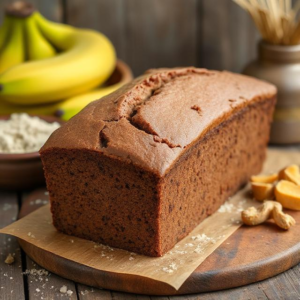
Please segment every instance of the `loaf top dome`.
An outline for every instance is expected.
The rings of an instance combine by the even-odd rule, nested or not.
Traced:
[[[244,107],[255,102],[273,98],[276,94],[276,88],[270,84],[253,78],[224,71],[209,71],[205,69],[187,68],[178,68],[174,69],[161,69],[151,70],[109,95],[91,103],[79,113],[52,134],[41,150],[42,155],[47,151],[55,148],[66,149],[79,149],[95,151],[101,154],[132,163],[162,176],[188,147],[210,130]]]

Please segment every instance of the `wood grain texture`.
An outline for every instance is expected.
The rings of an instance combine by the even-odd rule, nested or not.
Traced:
[[[26,287],[29,299],[31,300],[50,299],[57,299],[66,296],[66,298],[74,300],[77,299],[76,283],[58,276],[54,274],[49,272],[49,275],[38,275],[39,270],[46,271],[46,270],[37,264],[28,257],[24,255],[23,259],[24,273],[30,273],[25,275],[26,279]],[[25,199],[29,196],[31,196],[33,200],[28,202],[28,206],[32,209],[35,207],[40,207],[48,202],[48,193],[44,188],[36,189],[36,193],[30,193],[26,192],[22,193],[22,199]],[[60,293],[60,288],[65,285],[67,289],[73,292],[71,296],[64,295]]]
[[[117,51],[117,56],[122,59],[126,59],[125,46],[126,42],[125,25],[125,16],[124,9],[126,1],[114,0],[89,0],[88,2],[80,0],[67,1],[66,11],[67,19],[67,23],[73,26],[95,29],[106,35],[113,43]]]
[[[78,298],[81,300],[94,300],[99,299],[107,300],[111,300],[112,298],[111,292],[106,290],[96,289],[92,287],[87,286],[82,284],[77,284],[77,286]]]
[[[47,18],[50,20],[58,22],[61,22],[62,20],[62,16],[63,14],[61,2],[60,0],[50,0],[52,1],[46,0],[30,0],[29,2],[33,4],[40,12],[42,14]]]
[[[89,1],[89,5],[83,0],[67,1],[68,23],[75,26],[88,27],[101,31],[111,39],[117,50],[118,56],[126,61],[133,69],[135,75],[139,75],[149,68],[182,66],[193,65],[215,69],[227,69],[233,71],[240,72],[248,62],[256,57],[256,44],[259,39],[259,35],[251,19],[247,13],[230,0],[154,0],[150,1],[130,0],[123,1],[115,0],[98,0]]]
[[[24,289],[24,285],[22,271],[21,251],[16,238],[12,237],[8,235],[0,235],[0,300],[7,300],[20,299],[25,298]],[[0,228],[2,228],[9,224],[13,222],[17,219],[18,211],[18,203],[17,194],[6,193],[0,192]],[[4,262],[9,253],[13,255],[15,260],[13,264],[9,265]]]
[[[22,240],[19,241],[25,252],[35,261],[45,268],[61,276],[87,285],[120,291],[143,294],[161,295],[188,294],[226,289],[240,286],[255,282],[271,277],[287,270],[300,262],[300,239],[298,233],[300,229],[300,214],[294,211],[288,212],[296,219],[297,223],[295,227],[288,231],[283,231],[276,226],[272,221],[262,225],[254,227],[250,227],[242,226],[232,235],[203,262],[191,275],[178,291],[163,283],[146,278],[126,274],[112,273],[101,271],[82,265],[40,249]],[[46,196],[44,190],[39,190],[30,195],[23,205],[20,216],[24,216],[35,209],[36,199],[41,199]]]
[[[142,1],[138,0],[126,0],[126,14],[126,55],[128,63],[131,65],[136,75],[138,75],[150,68],[183,66],[196,65],[197,59],[196,45],[197,31],[197,1],[193,0],[163,0]]]
[[[104,33],[113,43],[117,51],[117,55],[131,66],[136,76],[150,68],[184,66],[192,65],[214,69],[227,69],[233,71],[240,72],[249,61],[256,57],[256,43],[259,39],[259,35],[251,19],[247,13],[230,0],[153,0],[149,1],[131,0],[91,0],[87,1],[81,0],[54,0],[50,1],[44,0],[32,0],[31,2],[48,18],[55,21],[66,21],[73,26],[91,28]],[[6,5],[14,0],[2,0],[0,4],[0,13]],[[0,15],[0,22],[2,22],[2,14]]]
[[[201,20],[199,23],[199,30],[200,42],[199,53],[200,59],[199,63],[201,67],[205,67],[211,69],[225,69],[236,72],[240,72],[248,62],[256,57],[256,44],[259,39],[259,35],[249,15],[231,0],[202,0],[200,12],[201,14]]]
[[[263,291],[268,299],[300,299],[300,285],[299,281],[300,269],[299,265],[278,276],[274,277],[272,280],[268,280],[264,281],[259,284],[259,288]]]
[[[149,68],[162,67],[170,67],[192,65],[196,65],[197,59],[196,41],[197,35],[197,0],[154,0],[150,1],[130,0],[122,1],[116,0],[104,1],[106,0],[95,1],[89,1],[89,6],[83,0],[67,1],[67,7],[68,23],[75,26],[92,28],[100,31],[107,35],[112,41],[116,48],[118,56],[123,59],[133,68],[135,75],[139,75]]]
[[[73,300],[77,299],[77,294],[76,287],[75,283],[71,281],[58,276],[54,274],[49,272],[49,275],[36,275],[35,273],[30,275],[26,275],[27,277],[28,291],[29,299],[37,300],[44,299],[57,299],[63,296],[68,296],[61,293],[60,290],[63,286],[66,286],[68,290],[72,291],[72,294],[66,298]],[[28,257],[26,257],[26,262],[27,270],[45,270],[34,262]]]
[[[54,0],[48,1],[50,0],[30,0],[29,2],[33,4],[44,16],[51,20],[56,21],[61,21],[62,19],[62,14],[63,14],[61,2],[60,0]],[[0,3],[0,24],[2,23],[4,12],[5,6],[10,3],[17,1],[15,0],[1,0]]]

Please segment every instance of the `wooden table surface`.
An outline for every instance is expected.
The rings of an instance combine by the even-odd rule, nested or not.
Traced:
[[[300,264],[289,270],[279,275],[257,283],[233,289],[215,292],[192,295],[167,297],[163,297],[129,294],[119,292],[97,289],[73,282],[55,275],[56,274],[39,275],[37,270],[42,269],[32,261],[20,248],[15,237],[4,235],[0,235],[0,300],[45,299],[69,299],[92,300],[96,299],[113,300],[140,300],[151,300],[155,299],[160,300],[165,300],[169,299],[173,300],[188,299],[192,300],[200,299],[202,300],[215,299],[300,299]],[[5,192],[0,192],[0,228],[4,227],[17,219],[22,202],[26,197],[27,193]],[[9,253],[14,254],[15,261],[11,266],[4,262]],[[70,295],[60,293],[60,288],[65,285],[69,291]],[[31,271],[32,274],[26,274]]]
[[[34,270],[30,272],[42,269],[29,258],[25,254],[20,248],[15,238],[5,235],[0,235],[0,299],[5,300],[12,299],[16,300],[29,299],[73,299],[90,300],[99,299],[128,300],[139,299],[148,300],[152,299],[162,300],[199,299],[203,300],[214,299],[300,299],[300,264],[284,273],[264,281],[239,288],[216,292],[193,295],[166,297],[155,297],[151,296],[129,294],[105,290],[101,290],[93,288],[67,280],[53,274],[46,275],[31,274],[27,275],[28,270]],[[27,194],[17,193],[0,192],[0,226],[1,228],[11,223],[16,220],[22,201]],[[10,265],[5,264],[4,261],[9,253],[15,254],[15,260],[14,264]],[[64,285],[73,292],[71,296],[61,294],[59,290]]]

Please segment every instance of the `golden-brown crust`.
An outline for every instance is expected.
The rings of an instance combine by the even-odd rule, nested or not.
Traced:
[[[41,150],[41,152],[54,148],[79,149],[96,150],[108,156],[113,156],[125,161],[129,161],[145,169],[162,176],[166,173],[185,150],[190,145],[210,130],[229,118],[233,114],[252,103],[273,98],[276,94],[276,89],[273,85],[248,77],[228,72],[209,71],[205,69],[186,68],[152,70],[113,93],[97,101],[93,102],[54,133],[52,135]]]

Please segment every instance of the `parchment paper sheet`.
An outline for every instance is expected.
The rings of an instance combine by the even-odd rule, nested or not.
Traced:
[[[159,258],[152,258],[132,253],[63,234],[56,231],[52,225],[49,205],[44,206],[26,217],[4,228],[0,232],[15,236],[46,250],[60,256],[84,265],[100,270],[118,273],[132,274],[150,278],[166,283],[178,290],[183,283],[198,266],[221,244],[233,233],[241,226],[240,217],[240,212],[247,207],[261,204],[256,201],[249,199],[249,185],[228,200],[215,214],[205,220],[186,237],[164,256]],[[264,167],[264,173],[276,172],[287,165],[293,163],[300,164],[300,152],[294,152],[269,150],[267,160]]]

